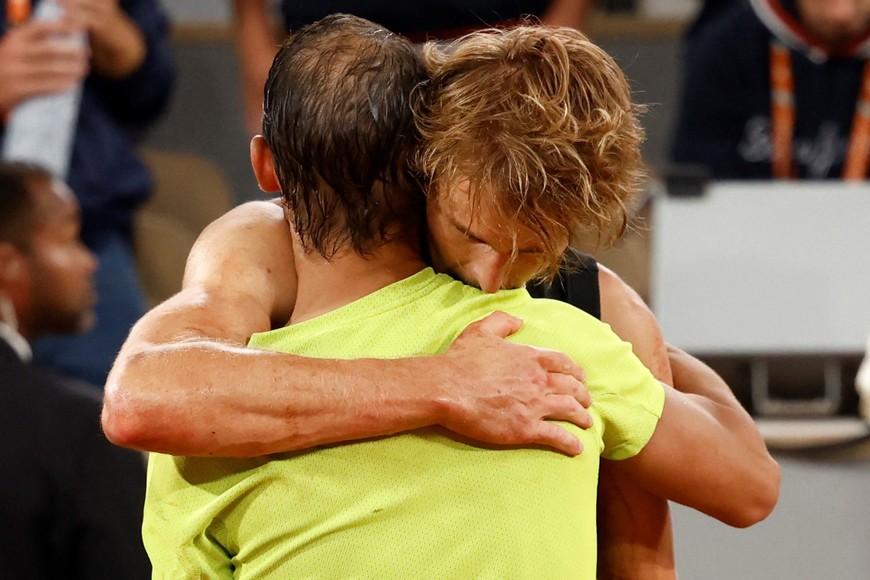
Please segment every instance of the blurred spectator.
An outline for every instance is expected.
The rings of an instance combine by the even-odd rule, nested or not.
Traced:
[[[581,27],[594,0],[449,0],[393,2],[382,0],[280,0],[281,24],[270,9],[271,4],[266,0],[234,0],[237,34],[237,45],[241,63],[244,87],[245,124],[251,134],[260,133],[263,88],[267,74],[277,50],[278,41],[284,33],[333,13],[349,13],[368,19],[418,42],[430,39],[453,39],[473,30],[493,26],[503,26],[518,22],[525,15],[538,17],[545,24]]]
[[[723,12],[730,6],[737,4],[739,0],[700,0],[700,5],[698,10],[685,32],[684,43],[689,43],[696,38],[703,37],[705,25],[712,21],[715,21],[717,15]]]
[[[131,223],[134,210],[148,196],[152,187],[151,176],[135,154],[136,139],[165,109],[174,81],[174,65],[167,43],[168,22],[156,0],[62,0],[67,16],[62,23],[34,23],[18,10],[7,12],[11,7],[29,6],[29,1],[0,2],[0,117],[4,117],[17,105],[32,97],[60,92],[79,82],[86,73],[75,135],[68,183],[78,198],[82,214],[82,238],[100,260],[95,280],[99,297],[96,307],[97,325],[88,333],[75,337],[50,337],[34,345],[36,360],[97,385],[102,385],[112,362],[133,323],[140,317],[146,307],[132,258]],[[58,42],[58,32],[86,31],[90,42],[86,51],[67,43]]]
[[[3,563],[2,578],[26,579],[124,579],[149,578],[150,569],[140,537],[145,472],[141,455],[112,446],[104,437],[99,427],[100,393],[94,387],[65,378],[30,363],[29,342],[45,332],[78,332],[93,322],[95,258],[79,240],[79,208],[71,191],[46,171],[24,164],[0,164],[0,386],[3,392],[3,404],[0,408],[0,461],[5,469],[0,482],[0,553]]]
[[[856,380],[856,385],[859,395],[859,404],[860,414],[864,420],[870,422],[870,338],[869,336],[863,361],[859,369]]]
[[[683,88],[671,156],[675,164],[704,166],[711,177],[720,179],[821,178],[866,179],[870,138],[870,73],[867,63],[870,53],[870,3],[864,0],[718,0],[714,10],[688,32],[684,55]]]

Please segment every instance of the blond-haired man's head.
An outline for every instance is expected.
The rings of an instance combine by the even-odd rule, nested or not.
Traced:
[[[486,290],[520,286],[532,278],[553,275],[568,244],[587,232],[601,232],[605,241],[616,239],[625,228],[627,209],[640,189],[644,176],[640,147],[643,136],[627,80],[612,58],[576,29],[523,25],[510,30],[489,30],[469,35],[448,46],[426,45],[423,54],[432,78],[416,103],[416,118],[422,141],[416,167],[429,183],[429,233],[435,265]]]

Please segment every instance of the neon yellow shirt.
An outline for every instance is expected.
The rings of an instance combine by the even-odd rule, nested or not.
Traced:
[[[249,346],[331,358],[394,357],[443,352],[467,324],[499,309],[525,319],[516,341],[562,350],[577,360],[584,369],[592,396],[594,427],[585,431],[566,425],[582,439],[585,451],[574,458],[546,449],[496,450],[458,440],[437,427],[396,436],[244,460],[151,456],[143,533],[158,578],[272,578],[595,578],[596,563],[596,501],[599,455],[618,460],[635,455],[651,437],[664,404],[662,387],[605,324],[559,301],[533,300],[524,289],[487,294],[426,270],[318,318],[252,337]]]

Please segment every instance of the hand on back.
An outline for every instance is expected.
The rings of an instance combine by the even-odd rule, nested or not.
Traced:
[[[510,342],[504,339],[522,327],[522,321],[502,312],[497,312],[471,325],[457,338],[442,358],[449,364],[452,371],[451,390],[444,398],[446,409],[441,425],[461,435],[479,441],[503,445],[543,445],[571,455],[579,454],[582,450],[581,442],[565,428],[549,420],[569,421],[582,428],[589,428],[593,422],[586,408],[591,404],[591,398],[584,384],[584,373],[574,361],[562,353]]]

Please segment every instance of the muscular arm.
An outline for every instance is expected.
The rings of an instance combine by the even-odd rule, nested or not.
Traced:
[[[393,360],[337,360],[313,359],[243,347],[250,334],[286,323],[292,308],[295,280],[289,234],[281,208],[272,202],[254,202],[238,207],[206,229],[190,254],[182,291],[146,315],[134,326],[112,369],[105,390],[103,426],[109,439],[122,446],[181,455],[252,456],[374,436],[386,435],[437,423],[462,435],[490,443],[515,444],[541,443],[574,455],[580,451],[579,441],[565,430],[543,418],[560,418],[588,427],[588,393],[578,379],[582,373],[566,356],[504,341],[499,338],[519,329],[517,319],[499,314],[469,328],[444,355]]]
[[[636,457],[612,464],[614,470],[636,478],[651,492],[697,509],[735,527],[745,527],[761,521],[772,511],[778,498],[780,478],[779,466],[769,454],[757,429],[749,416],[732,395],[724,382],[703,363],[676,348],[668,346],[674,382],[681,387],[681,392],[665,385],[665,405],[662,416],[651,440]]]
[[[603,460],[601,464],[598,507],[599,562],[598,567],[598,578],[611,580],[643,578],[653,580],[676,579],[672,524],[667,500],[645,489],[626,473],[613,469],[614,462]],[[599,264],[599,281],[602,320],[610,325],[618,336],[631,344],[634,353],[661,383],[672,384],[672,377],[666,347],[656,320],[639,295],[612,271]]]
[[[708,425],[711,433],[720,433],[720,440],[712,443],[717,446],[727,441],[731,451],[716,468],[728,468],[728,458],[740,465],[740,471],[747,474],[744,479],[735,478],[730,482],[740,488],[731,494],[737,499],[744,498],[745,502],[711,514],[735,525],[747,525],[763,517],[775,503],[779,485],[779,469],[769,454],[756,426],[727,385],[713,370],[681,350],[665,344],[656,320],[642,299],[613,272],[599,264],[602,317],[622,339],[632,344],[633,351],[662,383],[671,384],[691,401],[681,403],[701,412],[702,422],[692,419],[697,426]],[[631,471],[622,467],[623,462],[602,461],[599,503],[600,578],[674,578],[673,540],[668,506],[662,495],[644,487]]]

